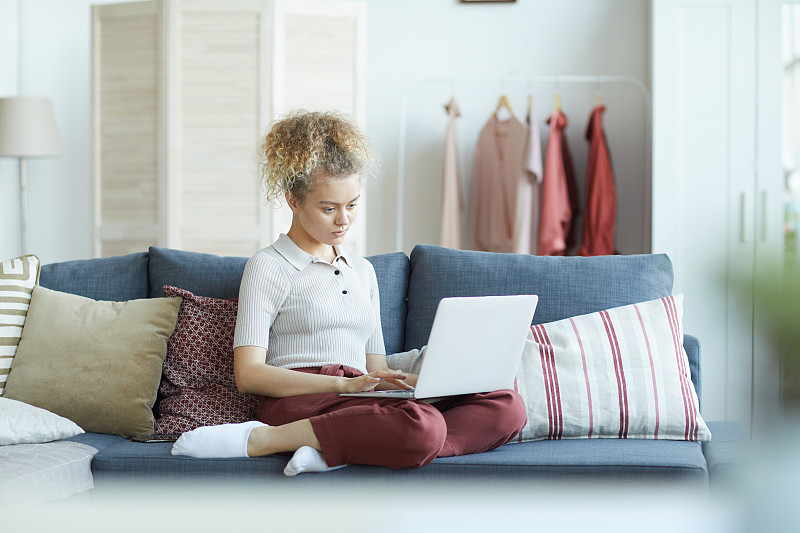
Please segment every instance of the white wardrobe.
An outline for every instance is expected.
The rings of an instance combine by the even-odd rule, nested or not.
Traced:
[[[288,229],[290,211],[266,206],[257,183],[256,144],[273,117],[293,108],[340,110],[364,124],[365,48],[365,7],[364,3],[315,0],[156,0],[95,6],[93,10],[92,129],[95,223],[94,243],[96,256],[111,256],[140,251],[154,243],[166,247],[228,255],[249,256]],[[352,251],[361,252],[365,241],[363,233],[350,236]]]
[[[701,347],[704,416],[713,419],[730,419],[757,426],[764,413],[775,413],[779,395],[778,369],[767,338],[758,330],[756,312],[759,296],[752,279],[783,258],[783,171],[781,163],[781,124],[782,70],[780,54],[782,0],[652,0],[652,91],[653,97],[652,252],[668,252],[675,266],[675,293],[685,293],[685,332],[700,337]]]

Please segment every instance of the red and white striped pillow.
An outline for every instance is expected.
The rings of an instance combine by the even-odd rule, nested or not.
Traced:
[[[628,438],[709,441],[711,434],[699,412],[697,395],[691,381],[688,360],[682,344],[683,294],[533,326],[524,351],[517,377],[516,385],[526,404],[528,421],[518,440],[533,440],[579,438]]]

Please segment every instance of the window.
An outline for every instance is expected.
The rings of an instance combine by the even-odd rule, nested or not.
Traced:
[[[783,59],[784,71],[783,116],[783,141],[782,152],[785,180],[784,191],[786,261],[794,265],[800,264],[800,186],[800,5],[783,5]]]

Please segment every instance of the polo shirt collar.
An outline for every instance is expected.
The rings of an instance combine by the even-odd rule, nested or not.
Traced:
[[[282,233],[273,245],[274,249],[299,271],[312,263],[324,261],[304,251],[298,246],[286,234]],[[336,256],[334,263],[339,264],[343,262],[350,267],[351,265],[347,255],[343,251],[340,246],[334,245]]]

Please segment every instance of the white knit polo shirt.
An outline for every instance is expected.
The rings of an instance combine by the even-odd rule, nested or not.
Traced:
[[[298,368],[342,364],[366,373],[366,353],[385,354],[381,328],[378,286],[374,268],[365,258],[344,255],[338,247],[334,247],[337,257],[331,264],[304,252],[286,234],[281,234],[278,240],[249,259],[245,268],[240,289],[234,346],[259,346],[267,349],[267,364],[284,368]]]

